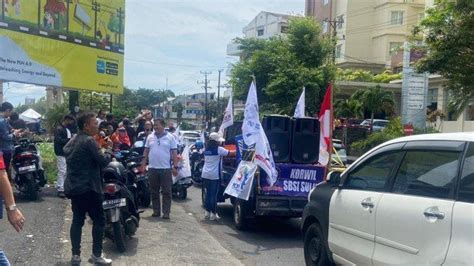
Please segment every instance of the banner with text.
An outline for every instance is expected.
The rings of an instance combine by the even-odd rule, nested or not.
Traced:
[[[297,196],[306,197],[309,192],[313,188],[319,183],[323,181],[325,170],[325,168],[320,166],[292,164],[285,164],[277,163],[276,167],[279,174],[276,182],[272,187],[264,176],[266,174],[261,170],[260,186],[262,189],[263,194],[267,195],[288,196]]]
[[[123,93],[125,6],[125,0],[99,0],[95,1],[81,0],[70,1],[50,0],[33,0],[29,1],[4,1],[0,16],[0,80],[93,91],[118,94]]]

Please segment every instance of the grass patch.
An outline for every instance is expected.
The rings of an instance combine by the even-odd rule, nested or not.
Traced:
[[[43,166],[45,171],[45,174],[49,184],[54,184],[57,178],[57,173],[56,156],[54,152],[54,148],[53,143],[49,143],[46,142],[42,143],[38,143],[38,145],[43,162]]]

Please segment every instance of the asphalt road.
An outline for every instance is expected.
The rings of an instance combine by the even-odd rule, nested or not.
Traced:
[[[26,218],[25,226],[23,232],[17,233],[9,223],[5,212],[4,219],[0,220],[0,248],[6,252],[11,264],[16,265],[55,265],[62,257],[61,251],[63,244],[68,242],[64,229],[65,219],[64,215],[68,200],[61,199],[56,196],[55,188],[44,188],[38,201],[32,202],[25,199],[22,195],[15,193],[17,204]]]
[[[201,191],[200,187],[191,187],[188,191],[188,199],[177,203],[184,207],[185,211],[192,213],[205,229],[225,248],[245,265],[304,265],[303,244],[300,228],[301,219],[272,219],[268,218],[254,221],[247,231],[238,231],[233,225],[232,214],[233,216],[233,206],[229,203],[223,203],[219,204],[218,211],[222,219],[218,222],[204,221],[204,215],[201,206]]]

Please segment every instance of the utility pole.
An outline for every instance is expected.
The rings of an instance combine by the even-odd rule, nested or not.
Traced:
[[[98,0],[92,0],[92,10],[93,10],[95,15],[94,30],[94,38],[96,41],[97,37],[97,13],[101,11],[100,4],[96,1]]]
[[[209,80],[208,79],[208,75],[212,74],[212,72],[201,71],[201,75],[202,73],[205,77],[204,83],[205,95],[205,116],[206,130],[210,129],[209,128],[209,123],[210,123],[209,119],[208,100],[208,84]],[[203,84],[202,82],[198,82],[198,84]]]
[[[70,4],[72,0],[66,0],[67,7],[66,22],[66,32],[69,33],[69,26],[70,14],[69,16],[70,12],[69,14],[70,6]]]
[[[338,24],[343,22],[341,21],[335,20],[331,20],[327,22],[330,23],[331,27],[333,31],[332,32],[332,41],[334,45],[334,47],[332,53],[332,61],[334,65],[335,63],[336,58],[337,42],[337,26],[340,25]]]
[[[221,85],[220,87],[221,77],[221,73],[223,70],[224,69],[219,69],[218,72],[218,83],[217,88],[218,86],[217,102],[218,114],[219,114],[221,110],[220,101],[220,89]]]
[[[37,18],[38,30],[42,29],[41,28],[41,0],[38,0],[38,5]],[[2,4],[4,1],[2,0]],[[3,8],[2,6],[2,10],[4,10]]]
[[[122,21],[123,17],[124,19],[124,12],[121,7],[117,10],[117,14],[119,19],[119,29],[118,38],[119,36],[118,43],[120,47],[121,42],[122,26],[123,28]]]

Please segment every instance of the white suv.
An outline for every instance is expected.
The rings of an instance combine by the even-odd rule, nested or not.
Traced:
[[[326,182],[317,186],[309,195],[309,201],[304,210],[302,228],[305,235],[305,260],[308,265],[327,265],[331,263],[365,265],[428,265],[474,265],[474,133],[453,133],[420,135],[396,139],[383,144],[373,149],[360,158],[341,174],[330,173]]]

